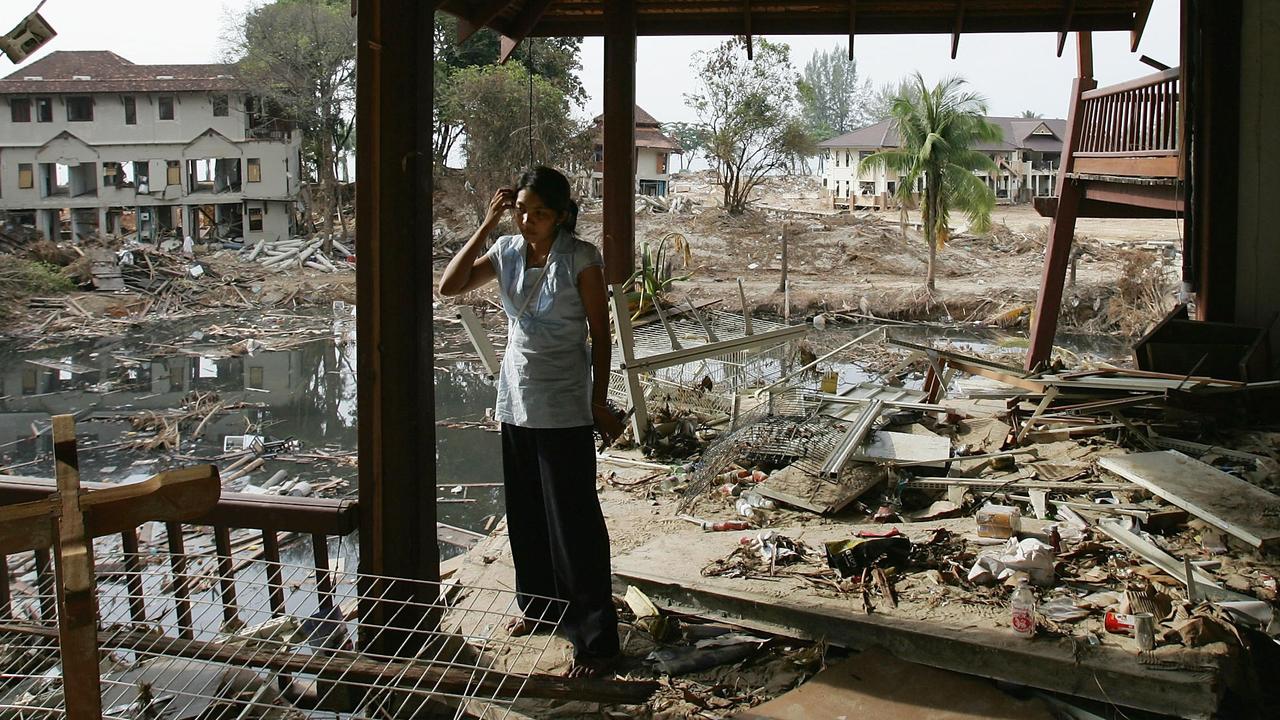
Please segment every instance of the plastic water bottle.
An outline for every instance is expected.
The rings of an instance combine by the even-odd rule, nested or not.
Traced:
[[[1011,597],[1010,607],[1011,617],[1011,628],[1016,635],[1029,639],[1034,636],[1036,625],[1036,602],[1034,594],[1029,586],[1027,579],[1023,578],[1019,582]]]

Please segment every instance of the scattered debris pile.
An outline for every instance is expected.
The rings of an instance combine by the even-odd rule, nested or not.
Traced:
[[[318,271],[330,273],[354,269],[351,262],[354,258],[354,253],[344,245],[335,239],[331,241],[331,246],[336,256],[330,259],[322,249],[326,239],[322,237],[311,240],[303,237],[296,237],[289,240],[268,242],[264,239],[251,246],[244,249],[241,254],[246,261],[259,263],[263,267],[279,273],[292,268],[307,267]]]
[[[1265,660],[1280,637],[1280,498],[1269,490],[1280,484],[1280,431],[1241,425],[1248,417],[1267,418],[1280,392],[1280,380],[1228,380],[1187,372],[1165,373],[1107,365],[1029,374],[987,359],[890,338],[884,344],[925,374],[922,390],[869,383],[823,387],[823,368],[739,397],[740,411],[727,430],[655,487],[676,493],[675,510],[690,531],[660,537],[614,560],[615,575],[659,599],[730,615],[842,644],[873,633],[909,660],[1057,692],[1147,710],[1191,716],[1207,715],[1229,694],[1253,707],[1268,700],[1275,679]],[[1048,664],[967,667],[948,652],[925,651],[931,641],[951,644],[964,628],[974,648],[1022,642]],[[1027,640],[1015,640],[1013,597],[1019,593],[1034,606]],[[1104,672],[1113,678],[1086,689],[1075,675]],[[1058,660],[1066,663],[1063,674],[1048,671]],[[926,641],[895,639],[901,631]],[[1152,666],[1165,674],[1153,681]]]

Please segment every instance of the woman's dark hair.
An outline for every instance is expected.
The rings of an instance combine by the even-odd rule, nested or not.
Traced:
[[[562,173],[551,167],[540,165],[525,170],[517,180],[516,191],[528,188],[536,193],[545,205],[557,213],[568,213],[566,218],[559,226],[572,235],[576,235],[576,224],[578,213],[578,205],[571,197],[570,183]]]

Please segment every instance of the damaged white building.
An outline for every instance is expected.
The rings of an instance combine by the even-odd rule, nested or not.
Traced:
[[[257,101],[234,76],[232,65],[139,65],[108,51],[60,51],[47,55],[0,80],[0,97],[8,108],[0,108],[0,209],[11,223],[33,224],[46,238],[78,240],[95,233],[105,236],[136,234],[141,241],[166,238],[273,240],[292,236],[297,198],[300,190],[300,134],[264,116]]]

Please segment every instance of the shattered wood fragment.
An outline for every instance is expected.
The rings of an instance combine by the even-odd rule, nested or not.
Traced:
[[[1280,497],[1174,450],[1106,457],[1099,461],[1100,466],[1145,488],[1167,501],[1184,509],[1218,528],[1263,551],[1270,551],[1280,547]]]

